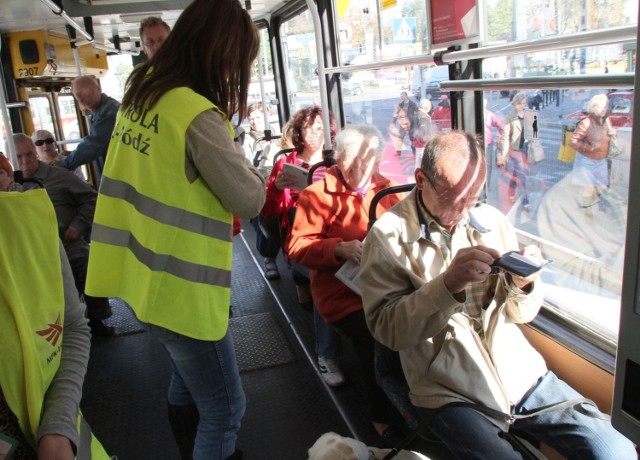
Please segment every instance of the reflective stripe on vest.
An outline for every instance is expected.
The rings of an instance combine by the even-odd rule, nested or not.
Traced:
[[[218,340],[226,334],[229,310],[232,252],[232,217],[201,177],[190,183],[185,174],[186,132],[193,119],[205,110],[219,110],[209,101],[187,88],[178,88],[165,93],[153,108],[137,113],[130,107],[119,113],[109,148],[95,213],[86,289],[91,296],[119,296],[130,305],[139,319],[200,340]],[[233,129],[227,120],[230,139],[233,135]]]
[[[89,425],[80,412],[78,418],[79,446],[77,446],[76,460],[110,460],[112,457],[108,455],[103,447],[93,434]]]
[[[0,385],[8,405],[18,420],[21,430],[29,441],[34,442],[34,435],[39,428],[45,395],[59,367],[62,350],[65,305],[57,221],[54,209],[47,193],[43,188],[22,193],[16,192],[0,192],[0,229],[0,274],[0,321],[2,328],[2,338],[0,342]],[[77,458],[105,460],[110,458],[96,439],[92,438],[90,430],[84,440],[81,432],[78,453],[88,446],[93,455]]]

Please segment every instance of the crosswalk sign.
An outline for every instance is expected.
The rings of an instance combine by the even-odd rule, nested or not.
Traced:
[[[416,18],[404,17],[406,18],[394,18],[393,23],[393,39],[394,43],[416,43],[417,40],[416,35]]]

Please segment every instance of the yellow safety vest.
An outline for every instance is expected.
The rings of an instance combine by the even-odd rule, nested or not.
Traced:
[[[56,214],[47,193],[43,188],[22,193],[16,192],[0,192],[0,274],[0,323],[3,329],[0,338],[0,385],[8,405],[17,418],[21,429],[29,441],[34,442],[33,434],[38,431],[45,395],[60,365],[65,307]],[[80,438],[77,459],[110,459],[100,444],[92,435],[87,424],[79,413],[78,423]]]
[[[132,307],[139,319],[199,340],[219,340],[226,334],[228,323],[232,253],[232,217],[201,177],[190,184],[185,175],[186,131],[196,116],[208,109],[219,110],[214,104],[188,88],[176,88],[163,95],[154,107],[139,113],[130,108],[120,110],[109,147],[94,218],[86,290],[89,295],[121,297]],[[227,120],[229,135],[233,137],[233,129]]]

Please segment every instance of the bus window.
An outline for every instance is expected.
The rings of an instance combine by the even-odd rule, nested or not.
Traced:
[[[265,93],[264,95],[268,104],[276,98],[276,94],[272,60],[271,47],[268,31],[265,27],[259,30],[260,44],[260,50],[254,66],[252,70],[252,74],[248,97],[248,104],[258,102],[262,102],[262,97],[260,81],[260,75],[258,65],[261,65],[262,71],[264,89]],[[261,58],[261,62],[257,61]]]
[[[346,2],[342,3],[335,1],[334,5],[338,15],[337,24],[339,36],[339,46],[341,61],[343,65],[349,62],[355,65],[360,60],[376,62],[427,53],[427,36],[426,3],[417,1],[409,2],[395,2],[381,11],[379,2]],[[340,7],[347,4],[346,8]]]
[[[536,243],[545,255],[556,262],[543,273],[546,306],[574,327],[583,336],[595,338],[597,343],[609,350],[616,344],[618,333],[629,180],[633,92],[626,90],[588,88],[543,90],[531,88],[517,91],[484,91],[486,104],[485,123],[490,122],[492,112],[499,121],[484,128],[488,162],[487,201],[502,210],[516,227],[521,245]],[[602,15],[584,3],[559,0],[551,3],[511,2],[488,2],[486,7],[487,44],[526,40],[634,24],[638,14],[638,1],[624,0],[613,14]],[[635,71],[635,44],[615,44],[585,48],[544,51],[486,59],[483,63],[483,78],[529,77],[561,75],[627,73]],[[624,152],[616,158],[604,158],[584,165],[589,153],[575,152],[568,143],[577,124],[587,116],[588,103],[598,94],[608,102],[607,117]],[[503,138],[501,125],[509,122],[514,111],[511,101],[517,93],[522,91],[530,119],[535,119],[535,130],[525,122],[525,142],[519,154],[510,139]],[[543,146],[546,160],[535,164],[526,160],[526,145],[535,135]],[[505,154],[508,161],[502,166],[497,166],[496,159]]]
[[[588,169],[584,169],[584,160],[590,153],[577,152],[568,144],[577,123],[588,114],[581,111],[598,94],[606,101],[625,99],[599,89],[541,90],[523,90],[514,100],[524,99],[526,109],[524,115],[524,144],[519,148],[508,125],[513,126],[515,110],[510,99],[514,95],[504,95],[497,91],[486,91],[485,138],[488,162],[487,201],[507,215],[520,235],[522,245],[531,243],[539,245],[545,257],[554,259],[554,264],[544,272],[546,303],[564,317],[569,317],[605,340],[615,343],[618,329],[629,182],[629,167],[632,127],[616,126],[618,142],[624,152],[615,158],[590,161]],[[546,159],[538,164],[527,159],[527,145],[536,138],[542,143]],[[528,114],[534,117],[535,125],[527,123]],[[501,156],[507,160],[499,166]]]
[[[319,81],[317,73],[317,61],[316,48],[312,17],[309,11],[305,11],[285,22],[280,29],[284,51],[282,56],[285,56],[286,80],[292,114],[301,108],[311,105],[320,105]]]
[[[2,144],[4,147],[4,143],[6,140],[7,134],[6,136],[6,131],[4,123],[4,121],[0,116],[0,130],[2,137]]]
[[[52,109],[51,102],[48,96],[40,95],[42,96],[29,96],[29,105],[34,127],[36,130],[40,129],[47,130],[55,134],[53,113]]]
[[[278,101],[277,99],[271,54],[271,49],[268,31],[266,28],[259,29],[260,43],[260,50],[252,69],[252,74],[248,92],[248,106],[255,103],[259,103],[263,101],[263,95],[267,105],[268,124],[273,134],[278,134],[282,130],[278,119],[277,108]],[[245,119],[242,124],[246,132],[250,132],[249,120]],[[258,66],[261,66],[263,79],[261,87],[260,76],[260,72]],[[264,88],[264,95],[261,93]]]
[[[65,140],[80,139],[80,129],[75,100],[71,94],[60,94],[57,99],[58,108],[60,116],[60,122],[64,141]],[[70,151],[74,149],[77,144],[75,143],[64,144],[65,150]]]

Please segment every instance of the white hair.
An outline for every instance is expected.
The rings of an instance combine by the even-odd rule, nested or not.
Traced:
[[[380,160],[384,151],[385,145],[384,138],[378,129],[369,125],[349,125],[338,133],[335,139],[335,147],[336,159],[339,160],[344,159],[345,155],[347,152],[347,146],[355,144],[361,144],[366,140],[370,141],[372,147],[374,147],[376,152],[376,160]]]
[[[608,101],[608,97],[604,94],[597,94],[591,98],[587,106],[587,112],[591,114],[597,114],[599,115],[603,108],[607,107]]]

